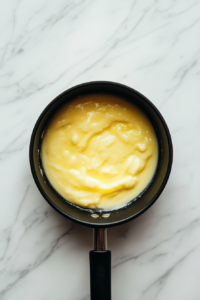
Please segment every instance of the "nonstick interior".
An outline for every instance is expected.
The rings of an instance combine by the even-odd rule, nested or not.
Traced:
[[[116,83],[99,81],[101,82],[91,82],[82,84],[74,87],[64,92],[54,99],[44,110],[41,114],[36,123],[32,133],[29,152],[31,169],[34,179],[40,191],[49,204],[60,213],[66,217],[81,224],[93,227],[107,227],[117,225],[128,221],[138,216],[150,207],[160,195],[166,184],[171,170],[172,160],[172,144],[170,134],[167,126],[163,118],[157,109],[148,99],[138,92],[126,86]],[[62,105],[78,96],[90,93],[111,93],[122,97],[138,106],[148,117],[153,125],[156,132],[159,144],[159,158],[156,172],[153,179],[148,187],[136,200],[134,198],[127,206],[117,210],[113,210],[109,212],[109,216],[105,218],[105,214],[108,212],[92,209],[84,209],[70,203],[62,198],[49,183],[45,175],[41,162],[40,152],[41,144],[45,129],[49,120],[58,108]],[[94,214],[99,216],[94,219]]]

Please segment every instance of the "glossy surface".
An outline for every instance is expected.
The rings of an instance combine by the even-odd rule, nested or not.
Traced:
[[[110,209],[124,205],[128,202],[136,197],[147,187],[153,176],[157,165],[158,155],[158,145],[156,135],[152,125],[144,113],[134,105],[115,95],[103,94],[92,94],[79,97],[61,108],[52,118],[45,132],[42,144],[42,161],[45,172],[50,182],[60,195],[79,206],[106,209]]]

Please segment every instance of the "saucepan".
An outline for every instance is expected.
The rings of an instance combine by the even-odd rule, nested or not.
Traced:
[[[65,217],[80,224],[94,228],[94,250],[90,251],[90,284],[91,300],[111,300],[111,253],[107,248],[107,240],[106,231],[108,227],[119,225],[129,221],[139,216],[147,210],[155,202],[162,192],[168,180],[171,170],[173,155],[173,148],[170,133],[165,121],[161,114],[158,110],[147,98],[137,91],[127,86],[118,83],[103,81],[98,81],[80,84],[65,91],[54,99],[43,111],[39,117],[34,127],[31,138],[29,156],[30,154],[30,164],[33,177],[38,188],[45,199],[55,210]],[[51,185],[46,176],[42,164],[40,151],[42,141],[47,124],[54,113],[62,105],[79,96],[92,93],[109,93],[120,96],[135,104],[145,113],[151,122],[155,130],[157,136],[159,147],[159,153],[158,162],[155,174],[151,182],[145,190],[137,198],[132,200],[127,206],[116,210],[108,211],[93,209],[86,209],[75,205],[65,199],[63,199]]]

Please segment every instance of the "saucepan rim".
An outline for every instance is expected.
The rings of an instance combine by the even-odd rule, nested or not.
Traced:
[[[110,227],[125,223],[137,217],[142,214],[151,207],[158,198],[164,189],[169,177],[171,170],[173,159],[173,149],[171,136],[167,125],[163,117],[160,112],[154,104],[147,98],[142,94],[136,90],[130,87],[120,83],[109,81],[92,81],[90,82],[86,82],[72,87],[66,90],[53,99],[44,109],[41,113],[36,122],[33,129],[31,136],[29,150],[29,160],[32,174],[35,182],[40,192],[48,203],[58,212],[65,217],[80,224],[85,225],[91,227]],[[69,215],[56,206],[52,200],[48,196],[43,189],[37,176],[34,165],[33,154],[33,149],[36,133],[40,124],[40,123],[47,112],[51,107],[57,101],[66,94],[71,92],[74,90],[84,87],[96,85],[102,85],[102,84],[111,86],[115,86],[120,87],[126,89],[144,99],[152,108],[159,118],[164,128],[167,138],[169,150],[169,160],[166,173],[161,185],[157,192],[148,204],[142,209],[136,213],[129,217],[124,219],[113,222],[105,223],[96,223],[94,218],[94,222],[88,222],[77,219]],[[119,211],[120,214],[120,208]]]

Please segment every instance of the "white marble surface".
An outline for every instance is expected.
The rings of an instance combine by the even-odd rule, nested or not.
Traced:
[[[200,177],[199,173],[200,165],[200,37],[200,1],[194,0],[163,1],[131,0],[122,1],[60,0],[1,0],[0,5],[0,96],[0,187],[1,191],[0,212],[0,300],[14,300],[23,299],[52,300],[56,299],[89,300],[89,272],[88,253],[92,248],[92,230],[69,221],[56,213],[43,199],[36,187],[29,168],[28,151],[31,132],[38,115],[52,99],[67,88],[86,81],[105,80],[120,82],[135,88],[148,97],[159,109],[168,123],[172,136],[174,147],[174,162],[170,179],[161,197],[149,210],[139,218],[121,226],[109,229],[108,236],[109,249],[112,250],[112,300],[166,300],[170,299],[183,300],[200,300]]]

